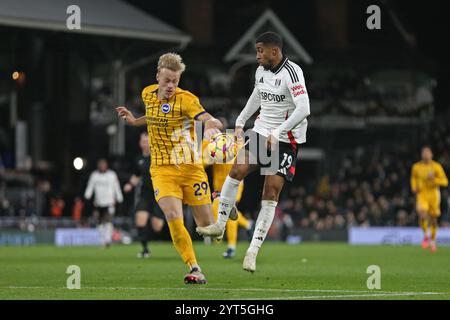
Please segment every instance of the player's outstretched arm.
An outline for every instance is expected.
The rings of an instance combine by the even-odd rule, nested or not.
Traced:
[[[219,133],[220,133],[223,128],[223,125],[221,121],[215,118],[210,114],[206,112],[198,116],[197,120],[200,120],[204,125],[204,139],[209,140],[214,134]]]
[[[132,126],[142,126],[146,125],[146,116],[143,116],[136,119],[132,113],[125,107],[124,106],[120,106],[116,108],[117,114],[118,112],[119,117],[123,118],[127,123],[128,124]]]

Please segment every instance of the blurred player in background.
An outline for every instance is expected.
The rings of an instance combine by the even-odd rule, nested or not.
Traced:
[[[191,271],[184,278],[185,283],[206,283],[206,279],[197,261],[190,235],[184,224],[182,207],[184,203],[191,206],[194,218],[197,226],[206,226],[214,222],[211,206],[211,196],[207,177],[201,159],[197,159],[198,155],[193,148],[195,144],[195,136],[194,119],[201,121],[204,125],[204,135],[207,140],[222,128],[221,122],[206,112],[195,95],[178,87],[181,75],[185,69],[185,65],[179,55],[174,53],[166,53],[159,58],[156,77],[158,84],[153,84],[143,89],[142,96],[146,109],[146,115],[136,119],[128,109],[121,106],[116,109],[120,117],[124,118],[127,123],[134,126],[143,126],[147,125],[151,155],[151,166],[150,171],[155,197],[167,220],[174,246]]]
[[[298,146],[306,141],[307,117],[311,112],[302,69],[283,55],[283,42],[281,37],[273,32],[265,32],[255,40],[256,57],[259,64],[255,74],[255,87],[246,105],[236,120],[235,131],[236,136],[242,136],[245,124],[250,117],[261,108],[260,114],[255,121],[253,129],[255,140],[250,142],[244,153],[244,163],[235,162],[223,186],[220,198],[219,209],[219,217],[217,223],[206,227],[196,227],[199,233],[206,236],[215,236],[223,234],[228,218],[235,202],[240,182],[251,172],[260,168],[269,167],[276,170],[276,174],[265,175],[261,205],[261,209],[256,222],[253,238],[245,256],[242,269],[252,272],[256,271],[256,258],[273,221],[278,200],[285,181],[292,181],[295,174]],[[263,156],[270,153],[279,159],[277,168],[272,168],[271,164],[264,163]],[[250,145],[257,146],[256,151],[249,147]],[[242,159],[238,154],[237,159]]]
[[[121,203],[123,200],[120,184],[116,173],[108,168],[108,163],[104,158],[97,161],[97,167],[98,169],[91,173],[84,196],[89,201],[94,193],[94,220],[99,221],[98,226],[101,242],[105,247],[109,247],[112,242],[113,226],[112,219],[115,213],[115,207],[117,203]]]
[[[144,132],[140,136],[139,144],[142,154],[137,160],[135,165],[134,172],[129,181],[129,182],[124,185],[124,192],[127,193],[131,192],[135,187],[139,187],[138,192],[136,205],[134,210],[135,214],[135,222],[138,233],[139,240],[142,245],[142,251],[138,255],[139,258],[147,258],[151,255],[148,246],[150,228],[156,232],[160,232],[164,226],[164,215],[155,200],[153,188],[150,175],[150,155],[148,133]],[[149,219],[150,213],[151,215],[151,219]]]
[[[416,196],[416,209],[419,215],[419,222],[424,234],[424,238],[422,244],[422,248],[427,249],[430,245],[431,251],[435,252],[437,249],[436,239],[438,226],[438,217],[441,215],[440,204],[441,197],[440,192],[440,187],[444,187],[448,186],[448,179],[441,164],[433,160],[433,154],[431,148],[428,146],[423,146],[421,153],[421,161],[417,162],[412,166],[411,177],[411,187],[412,191]],[[429,242],[428,231],[428,226],[429,220],[431,223],[431,242]]]
[[[234,163],[234,159],[227,163],[216,163],[210,158],[209,153],[205,152],[203,153],[204,159],[204,163],[211,166],[213,182],[213,188],[214,192],[213,197],[214,198],[212,206],[213,210],[214,218],[216,221],[218,218],[218,212],[220,192],[221,191],[226,178],[230,171]],[[237,209],[237,219],[228,219],[226,226],[226,231],[228,247],[226,251],[222,254],[224,258],[232,258],[235,256],[238,234],[238,227],[240,226],[250,233],[252,228],[253,222],[249,220]],[[244,189],[244,181],[241,181],[236,197],[236,205],[240,202]],[[224,129],[228,127],[228,121],[223,117],[217,117],[222,122]],[[208,140],[203,140],[203,149],[205,149],[209,142]]]

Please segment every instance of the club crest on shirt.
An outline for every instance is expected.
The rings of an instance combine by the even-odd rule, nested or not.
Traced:
[[[169,113],[171,109],[171,106],[170,105],[166,103],[165,105],[164,103],[161,107],[161,111],[165,114]]]

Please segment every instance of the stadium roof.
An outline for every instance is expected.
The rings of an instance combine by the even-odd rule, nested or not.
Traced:
[[[191,37],[155,17],[148,14],[120,0],[24,0],[0,0],[0,25],[68,32],[75,32],[83,34],[97,35],[138,39],[177,43],[183,46],[190,42]],[[81,14],[81,29],[69,30],[66,25],[66,19],[71,15],[67,13],[67,8],[74,4],[79,5]]]
[[[288,54],[290,58],[300,60],[308,64],[312,63],[313,59],[283,23],[279,17],[271,10],[267,9],[255,22],[228,52],[225,57],[225,61],[228,62],[235,59],[240,60],[249,60],[253,61],[255,57],[254,41],[258,35],[266,31],[273,31],[278,33],[283,37],[284,45],[284,51]]]

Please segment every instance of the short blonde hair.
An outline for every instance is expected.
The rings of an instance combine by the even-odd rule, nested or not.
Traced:
[[[159,59],[157,68],[158,72],[163,68],[165,68],[173,71],[176,72],[180,71],[180,74],[184,72],[186,68],[186,65],[184,64],[180,55],[176,53],[167,53],[162,55],[161,55]]]

